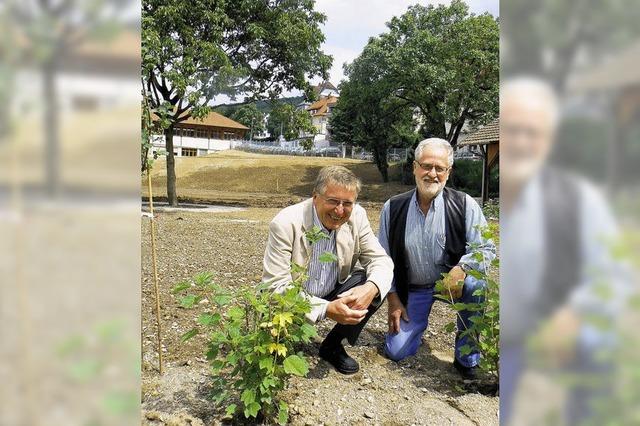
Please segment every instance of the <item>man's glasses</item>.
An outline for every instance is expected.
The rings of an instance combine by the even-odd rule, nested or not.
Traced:
[[[431,164],[423,163],[417,162],[419,161],[414,161],[417,165],[425,171],[429,172],[433,169],[435,169],[436,173],[439,174],[443,174],[447,172],[450,168],[451,167],[444,167]]]
[[[353,208],[354,202],[350,201],[348,201],[332,198],[325,197],[325,196],[321,194],[317,194],[324,199],[327,204],[333,208],[335,208],[341,205],[347,210]]]

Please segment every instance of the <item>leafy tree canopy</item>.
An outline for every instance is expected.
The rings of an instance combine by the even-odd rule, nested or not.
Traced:
[[[314,0],[261,1],[249,0],[142,0],[142,72],[144,85],[152,107],[158,115],[168,117],[168,124],[165,134],[167,153],[167,195],[171,205],[177,205],[172,133],[174,125],[191,117],[204,117],[210,110],[209,103],[222,93],[231,97],[242,94],[250,98],[277,97],[283,90],[302,89],[311,94],[312,89],[307,80],[315,76],[325,76],[332,60],[319,49],[324,37],[320,27],[327,17],[314,10]]]
[[[274,103],[274,104],[268,119],[267,128],[272,138],[278,137],[281,133],[286,140],[296,139],[304,135],[314,135],[316,130],[312,123],[311,117],[307,111],[297,109],[289,103]]]

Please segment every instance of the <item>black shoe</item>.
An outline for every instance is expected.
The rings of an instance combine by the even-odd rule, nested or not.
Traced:
[[[342,345],[341,343],[336,346],[330,346],[322,344],[319,350],[319,356],[324,360],[334,366],[337,371],[343,374],[353,374],[359,371],[359,363],[349,356]]]
[[[453,365],[458,372],[460,373],[463,378],[464,379],[473,380],[477,379],[477,371],[478,367],[477,366],[469,367],[462,365],[456,358],[453,363]]]

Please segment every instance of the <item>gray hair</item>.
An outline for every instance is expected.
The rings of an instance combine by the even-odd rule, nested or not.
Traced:
[[[326,166],[320,170],[315,182],[314,188],[314,192],[321,194],[324,194],[327,184],[334,184],[355,192],[357,196],[361,188],[361,182],[352,171],[342,166]]]
[[[444,139],[438,138],[429,138],[421,141],[418,145],[415,150],[415,155],[414,157],[416,160],[420,158],[423,150],[429,147],[435,147],[442,148],[447,150],[448,158],[448,162],[449,166],[452,166],[454,161],[454,151],[452,147],[448,141]]]
[[[500,107],[501,109],[508,99],[514,97],[528,100],[535,99],[543,102],[549,116],[551,128],[556,129],[560,119],[560,108],[558,96],[555,91],[549,83],[541,78],[530,76],[519,76],[502,83],[500,90]]]

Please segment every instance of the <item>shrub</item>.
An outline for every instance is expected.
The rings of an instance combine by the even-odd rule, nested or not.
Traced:
[[[192,282],[181,282],[172,289],[174,293],[189,292],[179,301],[184,308],[192,308],[206,297],[214,308],[200,314],[198,321],[200,325],[184,334],[181,340],[186,341],[201,332],[201,328],[210,332],[206,355],[210,362],[214,376],[213,384],[216,403],[240,399],[241,411],[246,418],[258,418],[273,419],[280,424],[286,424],[288,420],[288,405],[276,396],[285,386],[291,376],[307,376],[308,364],[303,353],[295,350],[297,345],[309,342],[316,334],[316,328],[306,321],[306,314],[310,312],[312,306],[302,291],[304,283],[307,279],[306,268],[292,263],[292,272],[299,275],[283,293],[276,293],[269,290],[270,283],[262,283],[253,288],[243,289],[233,294],[213,282],[213,276],[209,273],[202,273],[195,276]],[[306,235],[311,244],[327,236],[315,227]],[[226,408],[226,416],[233,416],[238,410],[237,403],[230,403]],[[329,253],[322,253],[321,261],[336,261],[335,256]]]
[[[450,303],[459,317],[461,311],[467,310],[481,313],[470,319],[471,324],[461,332],[460,337],[469,336],[478,348],[481,354],[479,368],[498,379],[499,355],[499,314],[500,310],[499,289],[499,284],[491,275],[499,266],[499,261],[496,257],[487,265],[482,252],[472,244],[473,255],[477,261],[485,263],[485,272],[472,270],[467,273],[477,279],[486,281],[486,287],[475,291],[474,296],[484,295],[484,303],[465,303],[457,302],[449,295],[438,294],[437,297]],[[482,235],[485,240],[490,239],[497,243],[498,235],[498,223],[491,223],[482,229]],[[450,332],[455,331],[455,322],[451,322],[445,325],[445,331]],[[472,348],[465,344],[460,350],[463,355],[471,352]],[[436,282],[436,291],[442,292],[444,288],[442,280]],[[442,275],[446,277],[447,273]]]

